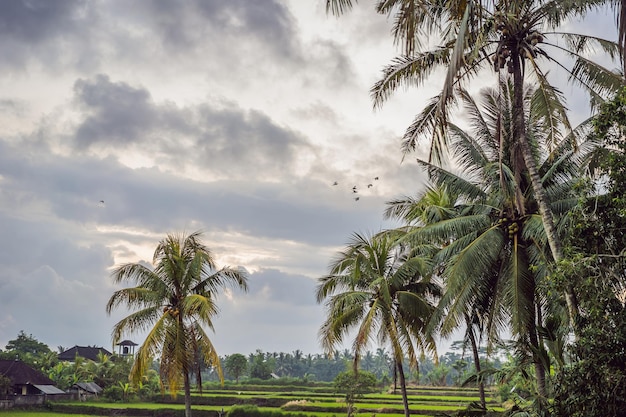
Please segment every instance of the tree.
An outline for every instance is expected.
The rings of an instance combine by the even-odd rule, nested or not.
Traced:
[[[147,337],[138,350],[131,372],[131,380],[136,386],[149,368],[153,357],[160,355],[160,370],[162,379],[168,384],[170,392],[175,396],[182,379],[185,396],[185,417],[191,417],[190,374],[193,370],[195,350],[201,351],[205,363],[216,367],[221,380],[223,379],[218,355],[210,339],[201,326],[213,329],[213,318],[220,312],[215,302],[220,290],[228,286],[247,291],[247,276],[242,270],[225,267],[217,269],[211,252],[201,241],[201,234],[196,232],[188,235],[169,235],[158,244],[153,257],[153,269],[139,263],[128,263],[117,267],[112,274],[115,283],[132,283],[137,285],[115,291],[106,305],[107,313],[122,305],[135,311],[115,325],[113,331],[113,344],[118,343],[126,332],[149,329]]]
[[[334,386],[337,392],[345,394],[345,399],[347,407],[347,416],[352,417],[355,413],[355,409],[354,405],[357,399],[363,397],[364,394],[373,392],[375,389],[377,381],[375,375],[366,371],[347,370],[337,375],[334,381]]]
[[[406,353],[412,366],[417,366],[417,352],[426,350],[437,353],[433,337],[425,333],[425,327],[434,308],[430,300],[439,295],[439,286],[430,280],[431,272],[428,257],[422,256],[407,246],[398,243],[391,235],[383,234],[368,238],[355,233],[350,244],[331,264],[330,274],[319,279],[316,296],[318,303],[325,302],[327,316],[319,331],[322,344],[327,352],[331,352],[356,327],[357,332],[352,345],[356,370],[358,361],[370,341],[376,338],[381,345],[390,345],[394,364],[400,379],[405,415],[409,416],[405,377],[402,364]]]
[[[250,377],[265,380],[271,379],[272,370],[271,359],[266,358],[264,353],[260,350],[258,348],[255,354],[250,354],[249,361],[250,362],[249,367]]]
[[[224,364],[227,370],[231,375],[235,377],[237,383],[239,382],[239,378],[246,372],[248,362],[245,356],[241,354],[236,353],[228,356],[227,357]]]
[[[28,335],[22,330],[18,334],[17,338],[9,341],[6,346],[6,351],[4,352],[4,356],[13,359],[17,358],[21,360],[25,360],[27,356],[33,357],[41,355],[46,355],[51,352],[50,348],[45,344],[37,340],[32,334]]]
[[[558,70],[564,70],[569,80],[589,92],[592,101],[596,106],[608,95],[617,91],[624,83],[622,76],[607,69],[585,56],[591,48],[598,48],[612,58],[619,56],[621,50],[618,44],[592,36],[563,32],[558,29],[562,23],[605,5],[606,1],[592,0],[474,1],[380,0],[375,4],[377,12],[394,16],[394,38],[402,45],[404,55],[397,58],[383,71],[383,78],[371,88],[375,106],[379,106],[401,85],[421,86],[426,83],[432,73],[440,68],[447,74],[440,94],[433,98],[405,132],[403,147],[405,152],[413,151],[422,136],[430,137],[431,141],[429,161],[438,163],[447,146],[446,138],[447,124],[451,105],[456,100],[455,89],[486,69],[492,69],[497,73],[505,69],[512,82],[514,111],[512,115],[513,139],[520,148],[524,166],[529,176],[553,260],[559,262],[563,257],[562,243],[557,231],[549,198],[543,186],[526,127],[527,123],[524,109],[524,80],[531,76],[541,92],[544,105],[553,109],[553,113],[568,129],[570,125],[562,95],[549,81],[544,62]],[[565,298],[572,324],[578,311],[573,283],[565,285]],[[352,7],[352,0],[327,0],[327,9],[338,16]],[[555,128],[552,136],[557,140],[562,133]]]
[[[559,304],[551,302],[541,288],[550,270],[546,267],[549,251],[545,244],[546,236],[539,215],[533,187],[527,173],[519,168],[522,162],[520,145],[514,139],[513,115],[515,107],[512,84],[504,80],[498,89],[484,89],[480,97],[481,106],[464,90],[459,91],[471,129],[465,130],[451,123],[447,129],[449,133],[450,159],[455,161],[455,171],[448,170],[426,161],[418,161],[427,171],[435,186],[424,192],[422,198],[393,201],[386,215],[399,218],[414,226],[405,230],[411,241],[436,243],[441,249],[435,259],[447,286],[431,325],[440,324],[443,336],[448,335],[461,324],[466,324],[468,341],[472,344],[476,369],[480,366],[473,327],[486,332],[490,345],[496,340],[499,332],[506,323],[519,342],[525,346],[535,365],[539,394],[544,397],[548,394],[545,386],[546,354],[540,338],[545,337],[546,308],[549,317],[559,314]],[[554,212],[563,216],[575,204],[574,185],[578,180],[584,159],[594,147],[594,141],[579,142],[569,138],[552,143],[553,118],[541,104],[541,90],[526,89],[525,95],[527,128],[543,183],[553,204]]]

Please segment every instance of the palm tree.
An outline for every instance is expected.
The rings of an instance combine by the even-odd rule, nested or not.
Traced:
[[[138,350],[130,375],[131,381],[137,385],[150,366],[153,357],[160,355],[161,378],[168,384],[171,394],[175,395],[182,379],[185,397],[185,417],[191,417],[190,384],[189,374],[194,371],[195,353],[201,352],[204,363],[216,367],[221,381],[223,377],[218,355],[210,339],[201,326],[213,329],[213,319],[220,312],[215,302],[219,291],[227,286],[247,291],[247,276],[242,270],[225,267],[217,270],[212,253],[201,241],[201,234],[197,232],[185,236],[170,234],[158,244],[153,257],[153,269],[139,263],[128,263],[117,267],[112,274],[115,283],[131,283],[137,285],[115,291],[106,305],[107,314],[122,304],[134,312],[116,324],[112,332],[113,344],[117,343],[126,332],[148,330],[148,335]]]
[[[442,275],[445,279],[446,289],[433,320],[441,319],[441,331],[444,336],[463,323],[470,327],[482,319],[490,342],[497,340],[498,330],[507,325],[515,336],[527,346],[535,364],[539,393],[545,397],[545,363],[543,359],[543,345],[539,339],[539,328],[543,323],[541,311],[547,300],[539,291],[539,284],[548,271],[545,267],[549,254],[546,248],[545,229],[541,227],[535,196],[528,177],[518,168],[523,161],[519,144],[513,140],[514,99],[510,82],[503,82],[499,89],[485,89],[482,95],[482,109],[465,90],[457,92],[463,100],[465,113],[470,116],[470,133],[452,124],[448,127],[452,156],[459,167],[459,172],[453,172],[425,161],[419,161],[428,170],[431,180],[454,196],[442,200],[447,202],[445,213],[408,231],[407,237],[439,243],[442,248],[436,258],[436,265],[443,265]],[[575,151],[571,139],[565,138],[550,148],[551,117],[536,103],[541,101],[541,90],[526,89],[525,96],[528,129],[536,158],[544,162],[538,166],[542,181],[556,213],[564,213],[575,204],[572,187],[586,154],[593,149],[593,143],[579,143]],[[407,220],[424,217],[415,215],[421,210],[410,210],[410,202],[397,201],[386,212],[391,215],[401,215]],[[441,207],[436,206],[433,212],[442,213]]]
[[[404,55],[397,58],[385,69],[382,79],[371,90],[375,106],[380,106],[400,85],[423,85],[437,68],[447,72],[441,93],[432,99],[407,130],[404,137],[403,150],[409,152],[414,150],[419,139],[424,135],[432,137],[429,161],[439,163],[447,146],[446,135],[451,104],[456,100],[454,91],[486,68],[493,69],[498,73],[504,69],[513,81],[513,138],[519,145],[525,169],[528,174],[546,233],[553,260],[557,262],[563,258],[562,244],[557,232],[549,200],[543,186],[526,128],[524,108],[524,79],[532,76],[541,93],[544,105],[550,107],[566,128],[570,127],[563,98],[558,90],[550,83],[542,61],[554,68],[564,70],[570,80],[587,91],[596,105],[605,97],[614,93],[625,83],[622,77],[586,57],[585,53],[592,48],[600,48],[612,58],[619,56],[621,50],[618,44],[595,37],[559,31],[559,26],[570,19],[605,5],[606,1],[594,0],[515,0],[511,1],[453,0],[444,2],[423,0],[379,0],[376,5],[377,12],[394,16],[394,37],[402,45]],[[573,285],[568,283],[565,289],[565,297],[572,323],[578,311]],[[352,7],[352,0],[327,0],[327,10],[341,15]],[[558,131],[554,131],[554,138],[558,140]]]
[[[352,344],[356,370],[360,358],[371,340],[377,340],[381,346],[388,344],[391,348],[394,365],[400,379],[405,415],[409,416],[406,382],[402,365],[406,353],[412,366],[417,366],[418,351],[437,352],[433,337],[424,333],[425,326],[434,308],[431,300],[439,294],[439,286],[430,280],[428,257],[420,256],[407,246],[398,244],[390,235],[382,234],[372,237],[355,234],[346,249],[332,262],[329,275],[319,279],[316,297],[319,304],[325,301],[327,317],[320,329],[321,342],[326,352],[332,352],[335,347],[340,344],[352,329],[356,328],[357,332]]]

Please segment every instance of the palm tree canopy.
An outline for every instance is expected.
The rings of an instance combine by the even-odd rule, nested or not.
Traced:
[[[243,270],[226,267],[217,270],[212,253],[201,241],[200,231],[186,235],[169,235],[158,244],[153,257],[153,269],[141,263],[128,263],[117,267],[111,274],[116,284],[130,283],[136,285],[115,291],[106,305],[106,311],[110,314],[113,309],[122,306],[133,312],[115,325],[112,334],[113,342],[117,343],[126,332],[147,331],[146,339],[139,349],[131,374],[133,381],[138,382],[149,366],[152,359],[161,355],[161,371],[171,390],[175,391],[179,385],[181,373],[191,372],[195,352],[201,352],[205,364],[215,366],[221,379],[222,375],[218,354],[202,326],[213,330],[213,319],[220,313],[216,303],[218,292],[228,286],[247,291],[247,277]]]
[[[381,234],[369,238],[356,233],[347,248],[330,264],[330,275],[320,278],[316,295],[317,301],[326,305],[327,317],[320,330],[321,342],[326,351],[331,352],[355,328],[357,332],[353,345],[356,359],[370,342],[375,341],[382,345],[390,345],[397,361],[406,352],[412,364],[416,363],[416,347],[435,352],[434,339],[423,332],[434,307],[431,301],[439,295],[439,286],[430,280],[430,265],[427,257],[416,254],[406,246],[400,245],[389,235]]]
[[[568,129],[569,125],[564,97],[549,78],[549,69],[558,74],[564,71],[568,80],[589,93],[592,106],[596,106],[615,93],[624,83],[623,76],[588,57],[599,51],[616,61],[622,54],[618,43],[591,35],[560,32],[561,25],[573,18],[583,16],[588,12],[606,7],[606,0],[492,1],[476,0],[472,1],[462,0],[439,1],[425,0],[378,0],[375,7],[377,12],[393,17],[393,33],[395,41],[402,47],[402,54],[394,59],[383,71],[383,77],[370,89],[375,107],[380,106],[400,87],[423,86],[437,70],[447,73],[440,94],[432,98],[405,132],[402,149],[406,153],[413,151],[421,137],[431,138],[430,160],[439,161],[447,145],[445,132],[450,114],[451,105],[456,101],[455,87],[463,87],[484,69],[491,69],[498,73],[512,72],[513,56],[521,63],[523,76],[527,76],[542,90],[545,103],[551,105]],[[349,0],[327,0],[327,10],[337,15],[345,13],[356,3]]]
[[[416,199],[396,200],[389,203],[386,214],[414,225],[404,228],[405,240],[412,244],[430,242],[440,245],[440,251],[434,259],[435,266],[439,265],[446,289],[433,320],[446,335],[463,322],[465,317],[478,312],[492,338],[506,326],[517,335],[524,334],[534,321],[533,306],[538,300],[536,290],[538,280],[547,274],[549,254],[546,250],[546,238],[530,182],[522,168],[520,153],[513,138],[512,121],[513,98],[509,82],[504,79],[499,87],[484,89],[476,101],[465,89],[458,92],[463,101],[465,114],[469,116],[467,130],[450,123],[448,128],[450,144],[450,157],[455,160],[454,171],[420,160],[420,164],[426,169],[433,184]],[[595,145],[589,138],[581,142],[587,123],[573,130],[570,137],[553,138],[553,115],[548,107],[542,105],[541,90],[527,88],[524,94],[528,136],[532,142],[543,184],[549,195],[555,213],[561,218],[576,202],[572,189]],[[435,212],[439,215],[422,215]]]

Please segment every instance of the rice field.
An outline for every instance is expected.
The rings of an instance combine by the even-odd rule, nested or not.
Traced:
[[[260,412],[272,412],[275,417],[277,412],[293,416],[298,415],[310,417],[340,417],[346,414],[346,405],[341,394],[314,389],[283,392],[284,388],[279,386],[256,387],[252,390],[246,390],[236,385],[215,390],[204,391],[202,394],[194,393],[192,399],[192,408],[199,416],[224,417],[234,407],[249,406]],[[86,402],[74,402],[52,403],[50,409],[42,410],[0,410],[0,417],[68,417],[105,416],[115,415],[139,417],[157,415],[176,416],[181,415],[184,409],[183,396],[179,395],[175,399],[168,395],[155,398],[153,402],[116,403],[97,400]],[[435,389],[431,387],[412,387],[409,392],[409,405],[412,417],[452,415],[459,411],[468,409],[473,403],[478,403],[479,399],[476,389],[447,387]],[[363,416],[392,417],[404,417],[401,394],[381,393],[368,394],[356,401],[357,413]],[[503,411],[502,405],[493,396],[487,396],[488,409],[493,412]]]

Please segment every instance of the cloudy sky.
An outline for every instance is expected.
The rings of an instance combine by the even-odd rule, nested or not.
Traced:
[[[321,352],[316,335],[324,316],[314,299],[315,279],[325,274],[331,257],[347,242],[353,232],[372,233],[391,226],[382,216],[387,200],[419,191],[424,179],[411,157],[401,163],[400,136],[428,97],[434,96],[443,79],[436,76],[423,89],[398,93],[380,110],[373,111],[368,90],[395,53],[387,17],[376,15],[368,1],[340,19],[325,15],[325,0],[211,0],[159,1],[10,0],[0,2],[0,299],[0,349],[22,330],[50,346],[96,345],[111,348],[111,327],[125,312],[107,316],[104,305],[116,287],[111,283],[110,269],[123,262],[150,261],[157,242],[167,234],[202,231],[220,266],[243,266],[249,273],[250,292],[226,294],[218,300],[221,311],[212,339],[220,355],[257,350]],[[140,334],[128,337],[141,343]]]

